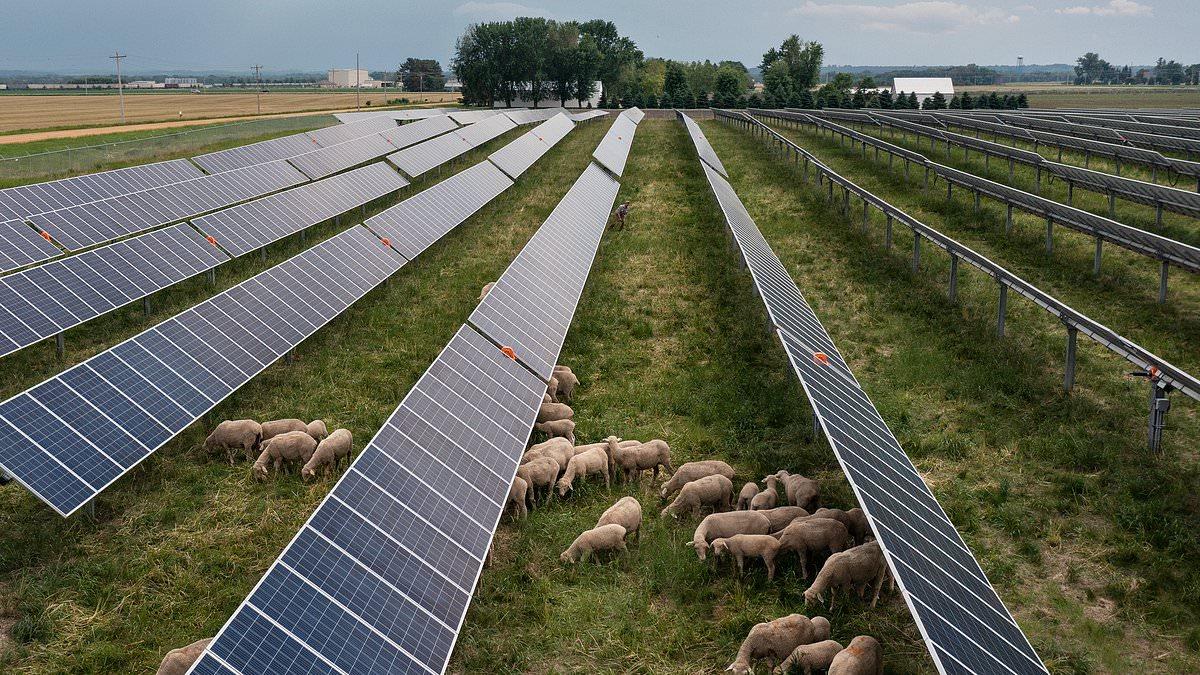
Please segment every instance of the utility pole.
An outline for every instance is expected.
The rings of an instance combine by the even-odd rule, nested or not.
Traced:
[[[114,52],[114,55],[108,58],[114,59],[116,66],[116,71],[118,82],[118,87],[120,106],[120,115],[121,123],[125,124],[125,109],[123,97],[123,85],[121,75],[121,59],[126,58],[127,55],[120,55],[119,50]]]
[[[251,67],[256,73],[257,88],[256,90],[257,110],[258,114],[261,114],[261,98],[262,86],[261,73],[262,65],[255,65]]]
[[[360,84],[359,55],[356,51],[356,111],[360,109]]]

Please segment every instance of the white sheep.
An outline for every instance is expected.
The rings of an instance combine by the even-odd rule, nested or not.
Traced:
[[[342,459],[345,458],[348,467],[351,460],[353,441],[351,432],[343,428],[339,428],[318,443],[314,452],[302,469],[301,474],[304,479],[315,478],[317,468],[322,468],[325,475],[338,469]]]
[[[843,649],[841,644],[833,640],[824,640],[824,641],[798,646],[774,671],[774,675],[786,675],[799,668],[803,675],[811,675],[816,671],[826,671],[838,652]]]
[[[802,579],[807,579],[807,566],[810,554],[819,554],[827,550],[836,553],[845,550],[852,542],[847,530],[838,520],[811,517],[792,522],[778,534],[782,549],[794,552],[799,556]]]
[[[553,490],[554,482],[558,475],[560,465],[553,457],[539,457],[519,466],[516,474],[528,483],[528,492],[531,503],[536,504],[536,498],[538,489],[543,487],[547,490],[543,503],[548,502]]]
[[[766,477],[767,488],[761,492],[751,500],[751,510],[770,510],[776,507],[778,499],[778,495],[776,488],[778,479],[773,475]]]
[[[516,515],[513,517],[526,517],[528,514],[527,499],[528,483],[521,476],[514,476],[513,482],[509,491],[506,502],[506,508],[510,505],[515,506]]]
[[[868,636],[856,636],[847,647],[836,655],[829,666],[828,675],[882,675],[882,648],[875,638]]]
[[[730,553],[736,560],[739,572],[744,573],[745,557],[761,557],[768,570],[768,581],[773,580],[775,569],[775,559],[780,548],[780,542],[767,534],[739,534],[728,538],[720,538],[713,540],[712,545],[714,558],[718,558],[724,553]]]
[[[290,463],[306,464],[311,458],[317,447],[316,441],[304,430],[297,430],[280,434],[263,443],[261,452],[252,469],[254,477],[258,480],[265,480],[268,476],[267,462],[273,460],[273,466],[277,475],[284,467],[285,462]]]
[[[543,404],[548,403],[553,403],[554,401],[552,397],[551,397],[549,393],[544,393],[543,396],[542,402]]]
[[[857,544],[865,543],[868,537],[873,535],[864,512],[857,507],[849,511],[833,508],[821,508],[812,513],[812,517],[817,518],[823,517],[837,520],[845,526]]]
[[[559,437],[564,438],[573,444],[575,441],[575,423],[569,419],[564,419],[547,422],[534,424],[534,428],[552,438]]]
[[[627,496],[620,499],[606,510],[597,521],[596,527],[611,524],[618,524],[625,528],[627,537],[635,533],[640,542],[640,528],[643,514],[640,502],[634,497]]]
[[[627,552],[625,541],[626,529],[618,524],[606,524],[581,533],[565,551],[560,554],[560,561],[564,563],[575,563],[585,559],[590,555],[595,556],[604,551],[616,551],[620,553]]]
[[[657,479],[660,465],[668,472],[673,472],[670,460],[670,449],[668,444],[659,438],[635,446],[623,447],[618,437],[610,436],[605,439],[611,475],[615,478],[618,470],[622,472],[627,482],[632,481],[641,470],[653,469],[652,480]]]
[[[798,518],[805,517],[809,515],[807,511],[801,507],[793,506],[777,506],[776,508],[760,511],[767,517],[770,522],[770,533],[775,534],[781,531]]]
[[[830,639],[830,626],[828,620],[820,616],[810,619],[802,614],[793,614],[753,626],[742,644],[734,661],[725,669],[739,675],[747,675],[752,672],[752,667],[756,661],[766,659],[772,667],[786,659],[798,646]]]
[[[225,448],[230,465],[234,464],[236,451],[240,449],[247,460],[253,459],[255,450],[259,445],[262,439],[262,427],[258,422],[248,419],[240,420],[227,420],[220,423],[206,439],[204,443],[204,449],[209,452]]]
[[[784,485],[786,495],[789,504],[802,507],[810,511],[816,508],[819,497],[819,486],[816,481],[797,474],[790,474],[785,470],[780,470],[775,475]]]
[[[750,510],[752,501],[759,492],[758,485],[752,481],[744,484],[739,493],[736,508],[736,510]]]
[[[768,533],[769,523],[763,512],[747,511],[732,511],[711,514],[703,519],[694,532],[693,540],[687,544],[695,549],[700,560],[705,560],[709,543],[718,538],[734,536],[740,534],[764,534]]]
[[[875,591],[870,605],[875,608],[883,581],[887,576],[887,565],[880,546],[876,540],[866,544],[835,553],[827,559],[811,585],[804,594],[806,604],[815,601],[824,602],[824,592],[830,590],[830,611],[833,607],[833,597],[838,589],[845,588],[852,590],[857,589],[861,598],[868,587],[873,586]]]
[[[550,398],[551,402],[559,402],[558,395],[559,381],[553,374],[548,380],[546,395]]]
[[[478,299],[479,303],[483,301],[494,286],[496,282],[489,282],[483,286]]]
[[[206,638],[195,642],[184,647],[171,650],[167,653],[157,670],[155,675],[184,675],[199,658],[213,638]]]
[[[278,435],[294,431],[303,431],[307,433],[307,424],[301,420],[293,418],[274,420],[262,423],[261,427],[262,433],[262,441],[266,441],[271,439]]]
[[[721,475],[711,475],[686,484],[672,503],[662,510],[660,516],[665,517],[669,515],[679,518],[681,514],[699,514],[701,508],[707,506],[712,507],[714,511],[729,510],[732,499],[732,482],[727,478]]]
[[[573,418],[573,411],[571,407],[565,404],[557,403],[542,403],[537,414],[536,422],[540,423]]]
[[[579,385],[579,381],[577,377],[569,367],[561,365],[555,365],[553,371],[553,375],[557,380],[557,400],[568,402],[572,399],[575,388]]]
[[[560,465],[560,472],[565,470],[570,459],[575,454],[570,440],[556,437],[530,447],[522,456],[520,463],[523,464],[540,457],[551,457]]]
[[[734,476],[734,469],[724,461],[716,460],[703,460],[683,464],[674,472],[669,480],[664,483],[660,492],[660,497],[665,500],[677,492],[688,483],[710,475],[723,475],[732,482]]]
[[[324,421],[319,419],[309,422],[306,426],[306,431],[311,436],[319,443],[327,437],[329,433],[326,425]]]
[[[558,489],[561,496],[565,496],[568,491],[572,490],[575,478],[585,478],[589,475],[597,474],[604,476],[606,488],[611,488],[611,482],[609,477],[607,455],[598,448],[572,456],[569,461],[565,472],[558,482]]]

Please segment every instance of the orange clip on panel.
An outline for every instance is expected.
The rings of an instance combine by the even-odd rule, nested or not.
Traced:
[[[46,241],[51,241],[51,236],[47,231],[43,230],[41,232],[40,230],[40,234]]]
[[[827,355],[821,352],[815,352],[813,356],[816,363],[827,366],[829,365],[829,359]]]
[[[385,237],[381,241],[382,245],[386,247],[390,247],[391,245],[390,239]]]
[[[515,352],[511,347],[507,346],[501,347],[501,352],[505,354],[509,358],[515,361],[517,358]]]
[[[217,245],[217,241],[215,237],[210,235],[206,237],[206,239],[211,245],[215,246]]]

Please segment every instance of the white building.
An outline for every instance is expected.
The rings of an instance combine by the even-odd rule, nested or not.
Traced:
[[[169,86],[184,87],[194,87],[198,85],[198,78],[192,77],[166,77],[163,83]]]
[[[902,92],[908,94],[915,93],[919,104],[923,104],[925,100],[940,92],[948,101],[954,94],[952,78],[894,78],[892,90],[893,95]]]
[[[586,108],[594,108],[598,107],[602,92],[602,83],[595,80],[593,94],[589,99],[585,99],[582,103],[573,98],[566,102],[566,107],[571,108],[579,107]],[[531,108],[534,106],[533,101],[526,98],[519,92],[512,102],[513,107],[526,107]],[[554,94],[548,91],[547,98],[541,100],[538,104],[539,107],[555,107],[559,105],[559,101]],[[496,105],[501,107],[504,101],[498,100]]]
[[[340,88],[352,88],[356,87],[369,88],[378,88],[383,86],[383,82],[372,79],[369,75],[367,70],[343,69],[331,69],[328,71],[327,82],[328,86]]]

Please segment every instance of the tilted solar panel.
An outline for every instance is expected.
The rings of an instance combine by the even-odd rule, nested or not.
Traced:
[[[515,123],[519,125],[530,124],[550,119],[560,113],[566,113],[565,109],[561,107],[553,107],[551,108],[544,108],[521,110],[504,111],[504,114]]]
[[[593,158],[616,175],[621,177],[637,125],[626,111],[617,116],[599,145],[593,153]]]
[[[192,159],[210,173],[214,174],[290,158],[322,147],[305,133],[296,134],[196,156]]]
[[[380,134],[374,134],[364,137],[350,140],[291,158],[289,162],[312,179],[322,178],[382,156],[397,149],[392,143]]]
[[[495,115],[461,128],[453,132],[462,138],[472,147],[476,147],[499,136],[508,131],[518,126],[504,115]]]
[[[485,110],[461,110],[448,112],[448,116],[456,122],[462,125],[470,125],[504,112],[497,109],[487,109]]]
[[[365,224],[381,237],[386,238],[397,251],[411,259],[424,250],[513,184],[512,180],[490,162],[484,161],[431,187],[368,219]]]
[[[698,150],[700,158],[724,176],[728,175],[720,160],[695,121],[681,111],[677,111],[677,114],[684,124],[694,144]]]
[[[186,181],[204,176],[203,172],[186,159],[171,160],[0,190],[0,215],[0,220],[15,220],[154,188]]]
[[[378,110],[358,112],[337,113],[333,114],[338,120],[344,123],[350,123],[373,117],[385,116],[398,121],[416,120],[445,115],[458,109],[454,108],[422,108],[418,109],[392,110]]]
[[[544,378],[549,379],[564,340],[619,188],[619,183],[597,165],[591,163],[469,318],[469,322],[501,344],[512,348],[519,359]]]
[[[601,117],[607,116],[608,112],[601,110],[589,110],[584,112],[574,113],[568,113],[568,115],[574,122],[580,122]]]
[[[626,116],[637,125],[645,117],[645,113],[637,107],[634,107],[624,110],[621,114]]]
[[[444,115],[437,115],[415,122],[398,126],[380,133],[380,135],[386,139],[396,148],[404,148],[457,128],[456,124],[448,117]]]
[[[505,172],[509,177],[516,179],[545,153],[574,128],[574,123],[562,113],[549,119],[489,156],[489,160]]]
[[[324,179],[194,219],[193,225],[216,240],[218,244],[235,256],[242,255],[343,213],[407,186],[409,181],[380,161],[340,175]]]
[[[23,222],[15,220],[8,222],[0,222],[0,273],[8,271],[50,259],[63,253],[58,247]]]
[[[314,140],[322,147],[327,147],[358,138],[395,129],[397,122],[389,117],[372,117],[355,122],[331,126],[308,132],[307,135]]]
[[[429,170],[461,155],[472,149],[471,144],[456,133],[448,133],[425,141],[388,155],[385,159],[411,177],[417,177]]]
[[[31,217],[30,221],[70,250],[77,250],[211,211],[256,197],[307,182],[308,178],[283,160],[198,178],[184,182]]]
[[[186,427],[401,267],[406,261],[361,226],[346,231],[0,404],[0,467],[66,517]]]

